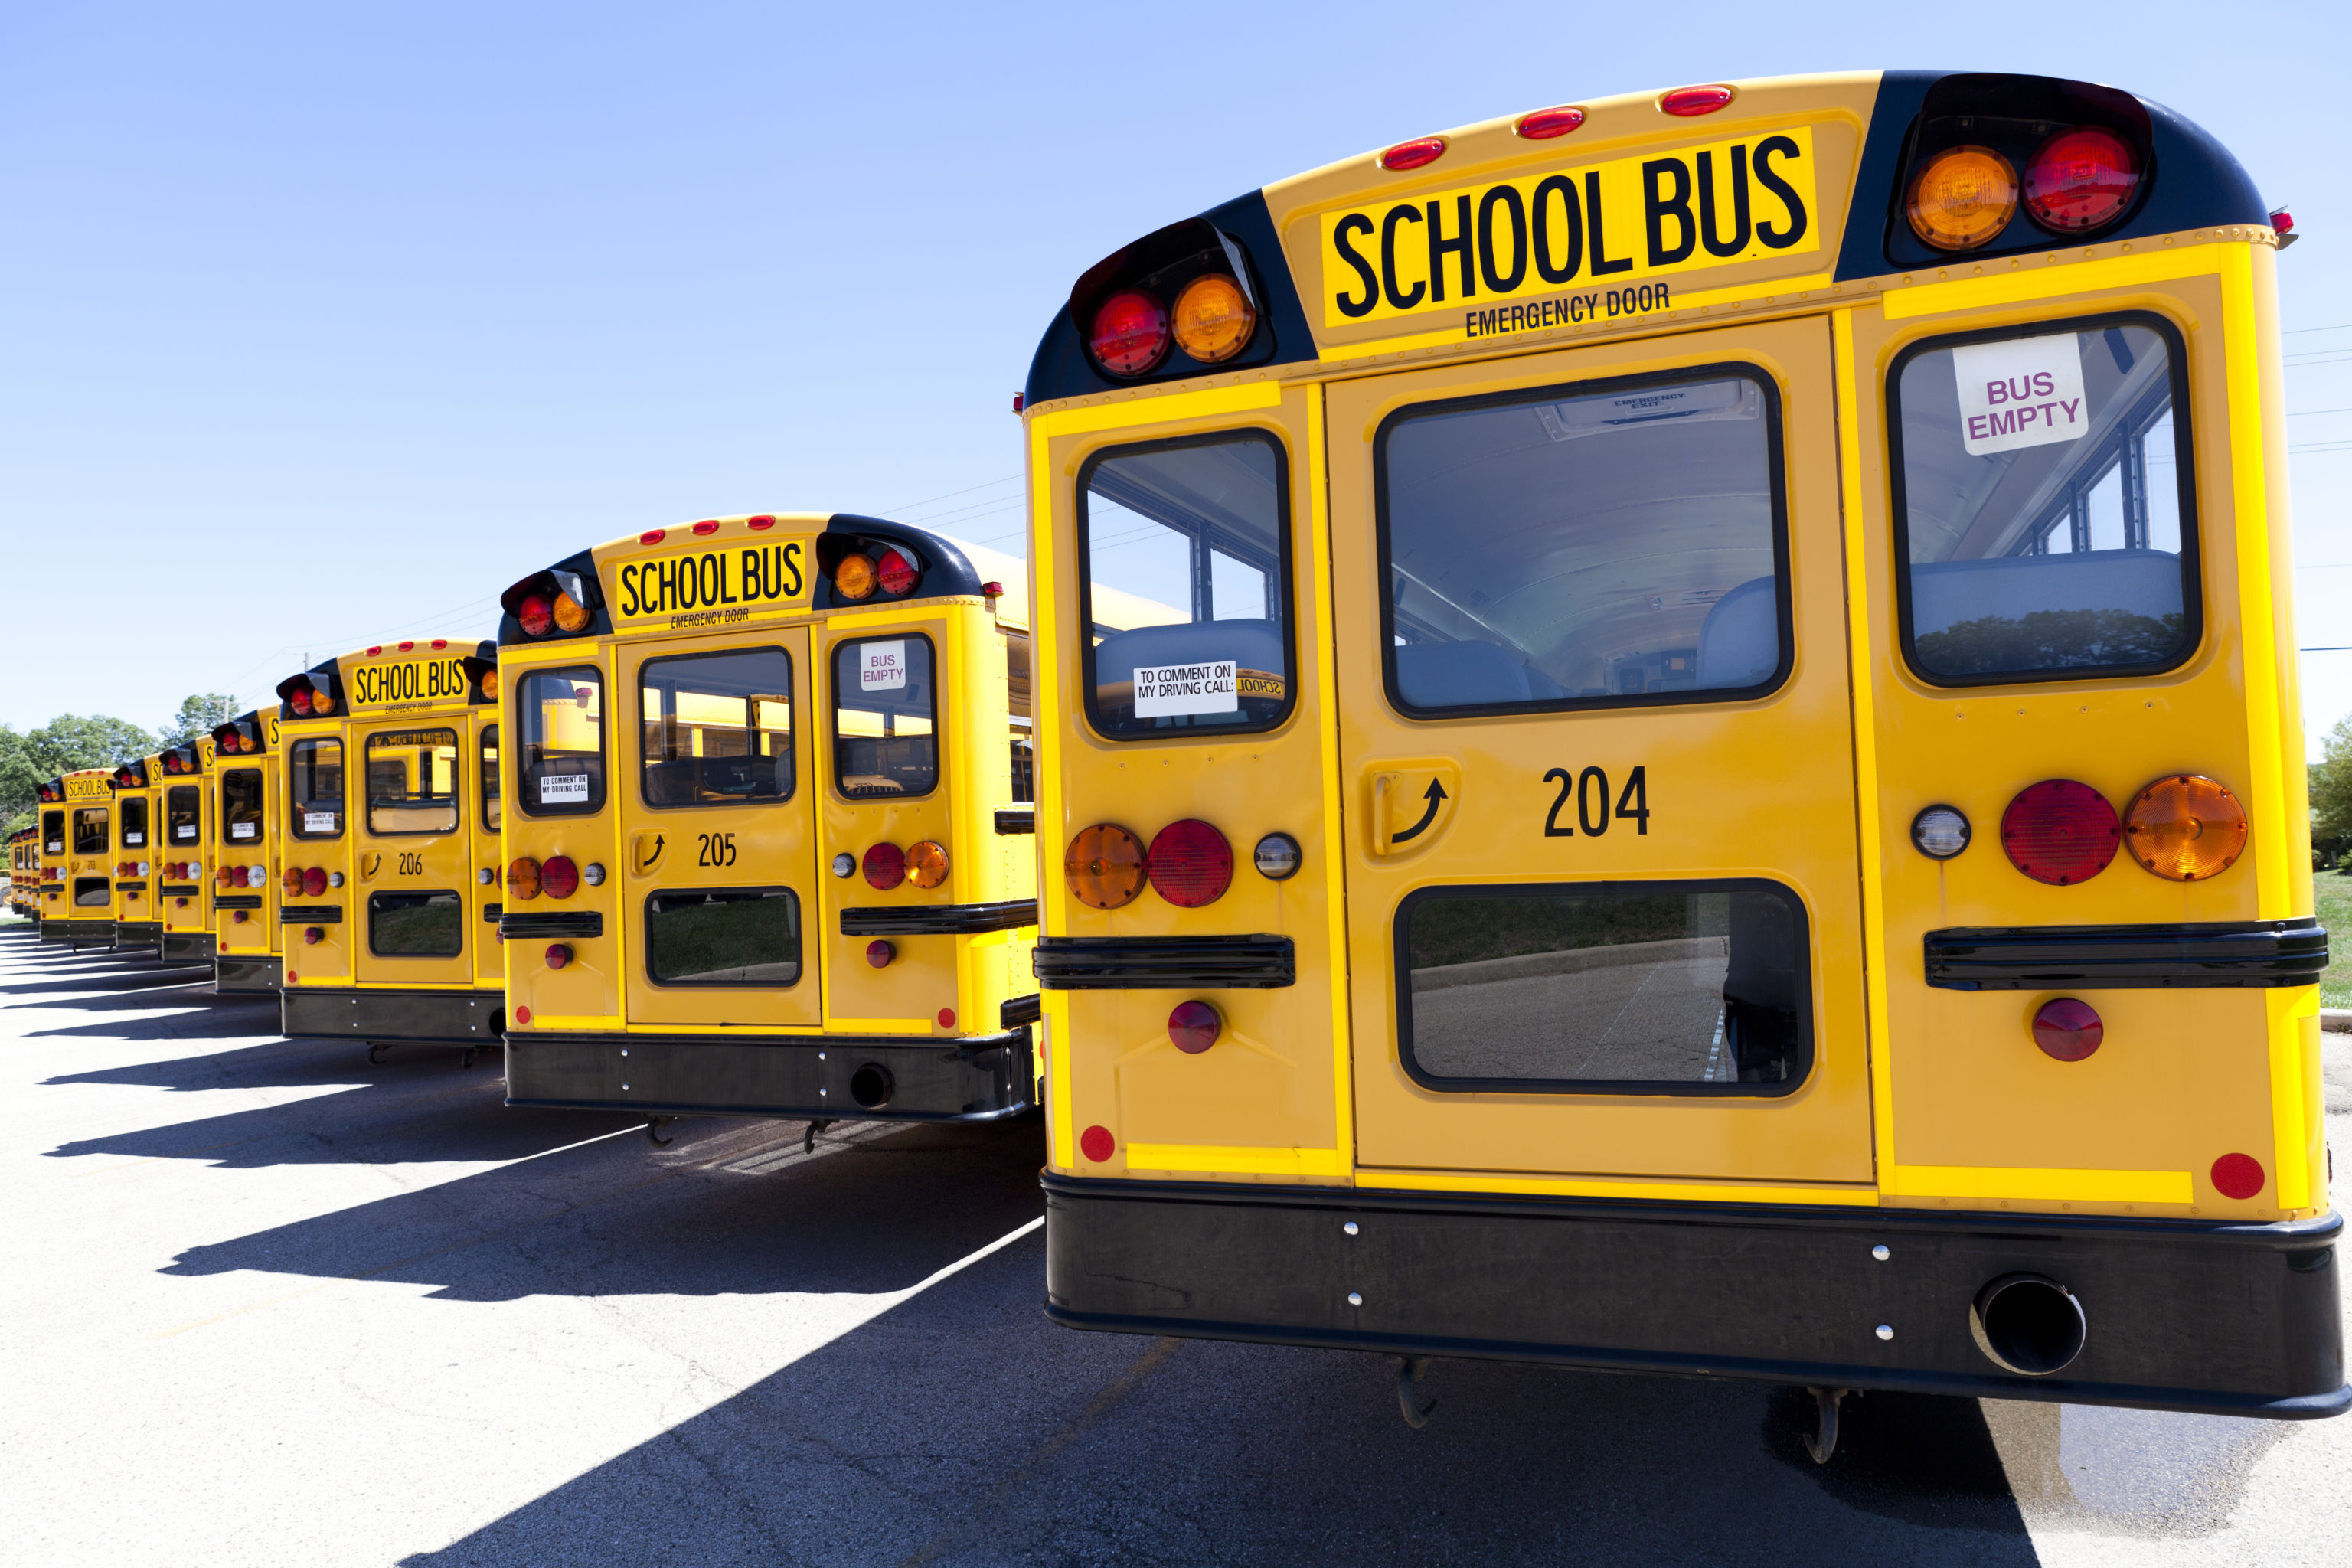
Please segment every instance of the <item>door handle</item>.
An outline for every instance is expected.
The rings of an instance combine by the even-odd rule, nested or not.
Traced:
[[[1423,853],[1445,835],[1458,813],[1462,786],[1460,763],[1451,757],[1383,761],[1370,765],[1366,773],[1367,804],[1363,846],[1369,858],[1378,860],[1395,860]]]

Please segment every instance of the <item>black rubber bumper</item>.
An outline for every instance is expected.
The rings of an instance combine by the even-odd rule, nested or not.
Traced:
[[[278,955],[221,954],[215,952],[215,993],[263,994],[278,992],[282,989],[283,959]]]
[[[117,947],[138,948],[159,948],[163,935],[163,923],[159,921],[118,921],[115,941]]]
[[[209,931],[166,931],[163,935],[162,956],[164,963],[210,963],[215,960],[216,937]]]
[[[498,1039],[505,1027],[503,992],[405,992],[297,987],[281,990],[281,1030],[287,1037],[334,1037],[377,1040],[440,1041],[472,1045]]]
[[[1046,1174],[1047,1316],[1069,1327],[1400,1353],[1518,1360],[1604,1369],[2293,1418],[2331,1415],[2347,1408],[2335,1249],[2342,1216],[2263,1226],[1704,1205],[1663,1205],[1095,1180]],[[2088,1326],[2080,1354],[2059,1373],[2036,1378],[2007,1373],[1977,1345],[1970,1307],[1988,1282],[2020,1272],[2055,1279],[2075,1296]]]
[[[110,918],[100,920],[49,919],[42,921],[41,935],[44,942],[59,942],[80,945],[112,943],[116,922]]]
[[[508,1034],[505,1056],[509,1105],[627,1110],[633,1112],[791,1118],[985,1121],[1018,1115],[1030,1108],[1035,1096],[1027,1028],[990,1036],[926,1040],[894,1037],[726,1037],[607,1034],[563,1035],[528,1030]]]

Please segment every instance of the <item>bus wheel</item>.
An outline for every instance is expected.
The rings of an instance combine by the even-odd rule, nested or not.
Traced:
[[[1423,1428],[1437,1403],[1433,1397],[1423,1402],[1420,1382],[1429,1368],[1431,1357],[1399,1357],[1400,1366],[1397,1385],[1397,1394],[1402,1413],[1406,1423],[1415,1429]]]
[[[649,1142],[657,1147],[667,1147],[673,1141],[673,1137],[664,1131],[676,1118],[669,1116],[656,1116],[647,1122],[646,1130]]]
[[[1825,1465],[1834,1453],[1838,1441],[1839,1405],[1849,1390],[1813,1387],[1807,1389],[1817,1400],[1817,1431],[1804,1436],[1807,1452],[1817,1465]]]

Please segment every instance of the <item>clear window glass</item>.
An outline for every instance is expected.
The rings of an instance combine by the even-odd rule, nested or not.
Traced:
[[[150,811],[150,799],[142,795],[131,795],[118,799],[117,805],[121,819],[121,842],[124,848],[147,847]]]
[[[1735,366],[1554,388],[1405,411],[1385,423],[1375,443],[1389,692],[1400,710],[1419,715],[1705,700],[1759,695],[1780,682],[1790,664],[1777,388],[1760,373]]]
[[[408,892],[383,892],[370,895],[368,906],[370,952],[374,955],[398,957],[455,957],[463,954],[464,911],[462,897],[454,889]]]
[[[1800,901],[1775,883],[1741,881],[1424,889],[1407,898],[1396,923],[1402,1062],[1418,1083],[1441,1089],[1770,1095],[1792,1090],[1809,1072],[1811,1058],[1807,922]]]
[[[239,768],[225,771],[220,779],[220,815],[223,844],[233,847],[242,845],[257,845],[261,838],[264,810],[263,777],[259,769]]]
[[[780,648],[767,647],[648,660],[640,670],[642,796],[650,806],[669,806],[780,801],[791,797],[794,787],[791,701],[792,668],[789,655]]]
[[[854,639],[836,645],[834,653],[834,750],[837,789],[850,799],[912,797],[929,794],[938,785],[939,770],[933,649],[927,636],[909,634],[896,637]]]
[[[45,854],[62,856],[65,852],[64,812],[59,810],[44,812],[42,816],[42,833]]]
[[[1283,447],[1267,433],[1250,431],[1111,449],[1088,461],[1078,485],[1081,611],[1088,628],[1084,679],[1088,720],[1107,738],[1128,739],[1199,730],[1249,731],[1278,724],[1291,707],[1286,467]]]
[[[2134,316],[1932,342],[1906,353],[1890,381],[1890,415],[1901,444],[1896,489],[1902,626],[1908,660],[1924,678],[1948,685],[2151,672],[2179,664],[2200,637],[2193,540],[2193,490],[2175,422],[2182,417],[2185,375],[2174,331],[2156,317]]]
[[[109,851],[110,810],[104,807],[81,807],[73,809],[73,848],[76,855],[105,854]]]
[[[103,877],[76,879],[74,886],[74,902],[77,907],[94,908],[106,908],[111,905],[111,889],[109,880]]]
[[[592,815],[601,810],[605,799],[605,768],[603,752],[603,675],[596,667],[584,665],[531,673],[523,679],[517,699],[521,728],[519,805],[529,816]]]
[[[201,793],[198,785],[176,785],[169,788],[164,795],[165,826],[171,847],[193,846],[198,843],[201,830]]]
[[[331,839],[341,837],[344,824],[343,744],[340,738],[297,740],[289,749],[289,827],[294,837],[300,839]]]
[[[650,978],[660,984],[789,987],[798,981],[802,963],[797,897],[784,887],[662,891],[650,895],[646,903],[647,967]]]
[[[376,733],[367,736],[364,751],[367,782],[368,829],[373,836],[446,834],[456,830],[461,818],[458,794],[459,741],[455,729],[436,728]]]
[[[490,832],[499,831],[502,820],[502,794],[498,724],[489,724],[481,731],[479,739],[478,776],[484,829]]]

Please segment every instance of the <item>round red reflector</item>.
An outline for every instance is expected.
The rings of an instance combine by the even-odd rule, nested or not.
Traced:
[[[2217,1159],[2210,1171],[2213,1186],[2224,1196],[2235,1200],[2250,1199],[2261,1192],[2265,1181],[2265,1173],[2260,1163],[2252,1156],[2233,1152]]]
[[[1732,101],[1735,90],[1729,86],[1716,84],[1681,88],[1665,92],[1659,100],[1659,107],[1664,113],[1683,117],[1698,116],[1717,111]]]
[[[878,939],[868,943],[865,952],[866,961],[874,968],[880,969],[887,966],[894,960],[896,953],[895,946],[887,941]]]
[[[909,559],[897,549],[884,551],[877,565],[878,579],[885,593],[892,596],[902,596],[913,589],[919,578],[919,573]]]
[[[942,1028],[951,1029],[956,1026],[957,1014],[953,1008],[942,1008],[937,1014],[938,1026]]]
[[[2104,1025],[2097,1013],[2087,1004],[2074,998],[2056,998],[2042,1005],[2032,1018],[2032,1032],[2036,1045],[2047,1055],[2059,1061],[2071,1062],[2085,1059],[2098,1049],[2103,1039]]]
[[[1147,852],[1148,876],[1153,887],[1170,902],[1182,908],[1200,908],[1214,901],[1229,888],[1234,868],[1233,850],[1222,832],[1199,819],[1182,819],[1165,827],[1156,836]]]
[[[656,528],[640,533],[639,539],[640,544],[648,545],[659,543],[666,538],[666,529]]]
[[[2000,835],[2004,850],[2017,868],[2038,882],[2060,886],[2078,884],[2099,873],[2112,859],[2120,838],[2119,822],[2113,808],[2095,788],[2072,780],[2045,780],[2028,786],[2011,802],[2002,817]]]
[[[536,637],[543,636],[551,628],[553,622],[552,605],[548,598],[539,595],[531,595],[524,597],[517,608],[516,616],[519,624],[527,636]]]
[[[1222,1021],[1215,1008],[1208,1003],[1198,1000],[1188,1000],[1178,1005],[1170,1014],[1167,1026],[1171,1043],[1186,1054],[1199,1054],[1212,1047],[1221,1033]]]
[[[1104,1163],[1111,1158],[1116,1149],[1116,1139],[1107,1128],[1097,1124],[1087,1127],[1081,1134],[1079,1141],[1080,1150],[1087,1159],[1095,1163]]]
[[[569,857],[559,855],[546,858],[540,867],[541,889],[549,897],[559,900],[570,897],[576,891],[579,884],[579,868]]]
[[[895,844],[885,842],[871,847],[865,854],[862,863],[863,874],[870,885],[880,890],[889,890],[900,885],[905,879],[905,860],[903,851]]]
[[[545,961],[549,968],[559,970],[567,966],[572,958],[572,952],[568,945],[562,943],[552,943],[545,951]]]
[[[1157,366],[1167,354],[1171,339],[1169,317],[1160,300],[1144,290],[1132,289],[1115,291],[1096,311],[1088,348],[1100,364],[1113,374],[1125,377],[1140,376]]]
[[[1443,137],[1428,136],[1411,140],[1392,146],[1380,155],[1379,163],[1383,170],[1398,172],[1422,167],[1434,162],[1444,153],[1447,144]]]
[[[692,532],[698,536],[708,535],[716,532],[720,524],[715,520],[705,520],[692,524]]]
[[[2137,160],[2128,145],[2115,133],[2092,127],[2060,132],[2042,146],[2025,170],[2023,199],[2033,220],[2053,232],[2072,235],[2101,227],[2117,218],[2130,203],[2137,184]]]
[[[303,890],[306,896],[315,898],[322,896],[328,890],[328,875],[324,868],[313,867],[303,871]]]
[[[1562,106],[1531,112],[1521,117],[1515,124],[1515,132],[1520,138],[1534,140],[1551,139],[1577,130],[1585,121],[1585,112],[1580,107]]]
[[[513,1022],[519,1025],[529,1025],[532,1016],[530,1007],[526,1005],[518,1005],[513,1011]]]
[[[776,520],[774,516],[762,514],[752,516],[747,519],[747,526],[750,530],[764,531],[771,529],[775,525]]]

